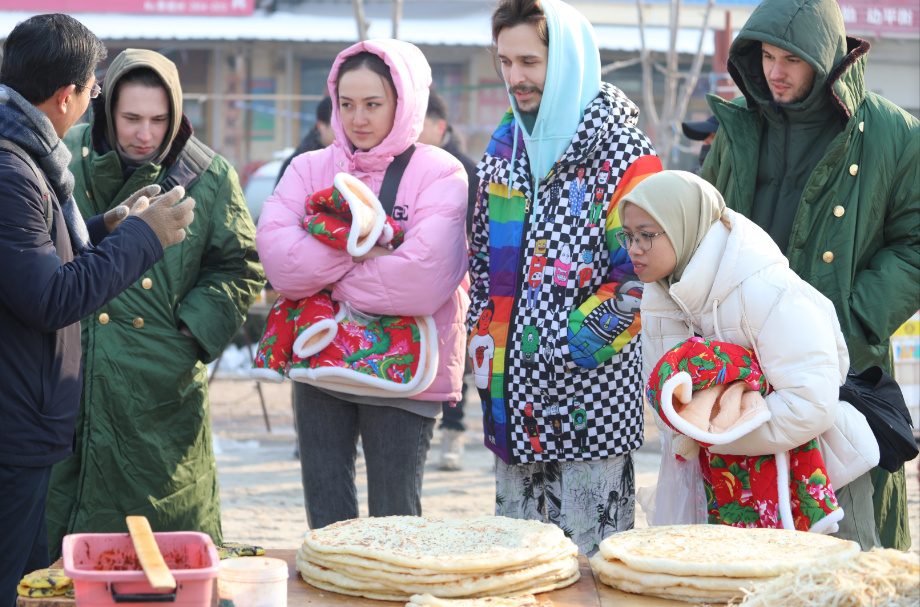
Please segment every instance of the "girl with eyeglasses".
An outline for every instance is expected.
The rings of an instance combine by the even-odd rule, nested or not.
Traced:
[[[865,550],[878,543],[872,511],[872,487],[868,472],[878,454],[874,436],[863,418],[850,404],[838,401],[840,386],[844,383],[849,365],[847,350],[832,303],[787,267],[788,262],[768,234],[751,221],[727,208],[719,192],[712,185],[689,172],[667,171],[649,176],[623,198],[618,210],[623,231],[617,235],[633,262],[635,272],[645,285],[641,303],[643,382],[671,348],[693,337],[732,344],[753,350],[771,390],[765,397],[771,418],[736,441],[710,447],[712,453],[752,456],[784,453],[817,437],[829,476],[844,516],[836,536],[859,541]],[[663,453],[663,459],[677,455],[694,461],[700,450],[700,444],[664,425],[657,415],[655,420],[674,452]]]

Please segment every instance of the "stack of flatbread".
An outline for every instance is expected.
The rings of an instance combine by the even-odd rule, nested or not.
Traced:
[[[801,567],[828,562],[843,564],[856,558],[860,551],[858,544],[825,535],[782,529],[745,529],[719,525],[674,525],[631,530],[607,538],[601,542],[598,552],[589,562],[601,581],[621,591],[690,602],[724,602],[745,596],[743,591]]]
[[[316,587],[344,594],[381,600],[408,601],[412,595],[428,594],[441,598],[509,597],[546,592],[575,583],[579,577],[576,546],[558,527],[538,522],[496,517],[450,520],[417,517],[396,516],[347,520],[307,532],[296,558],[296,565],[304,580]]]

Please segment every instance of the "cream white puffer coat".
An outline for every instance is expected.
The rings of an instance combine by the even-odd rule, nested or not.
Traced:
[[[833,304],[789,269],[787,261],[769,236],[746,217],[726,209],[720,222],[712,226],[680,278],[666,293],[661,283],[646,284],[641,306],[642,330],[643,382],[667,350],[694,335],[754,349],[772,392],[765,398],[773,418],[736,442],[711,447],[711,451],[726,454],[756,456],[787,451],[817,436],[833,487],[840,488],[878,464],[878,445],[864,417],[848,403],[838,400],[840,386],[844,383],[850,361]]]

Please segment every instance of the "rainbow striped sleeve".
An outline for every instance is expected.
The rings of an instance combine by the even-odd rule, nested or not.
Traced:
[[[621,248],[614,234],[622,228],[617,209],[621,199],[639,183],[649,176],[664,169],[658,156],[647,155],[639,158],[632,162],[620,179],[608,205],[605,230],[607,245],[611,253],[612,264],[617,265]],[[623,262],[626,262],[625,251],[622,251]]]

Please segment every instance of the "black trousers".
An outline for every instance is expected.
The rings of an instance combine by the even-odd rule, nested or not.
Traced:
[[[17,600],[16,587],[25,573],[48,567],[50,563],[45,515],[45,506],[52,467],[31,468],[0,464],[0,607],[15,607]]]

